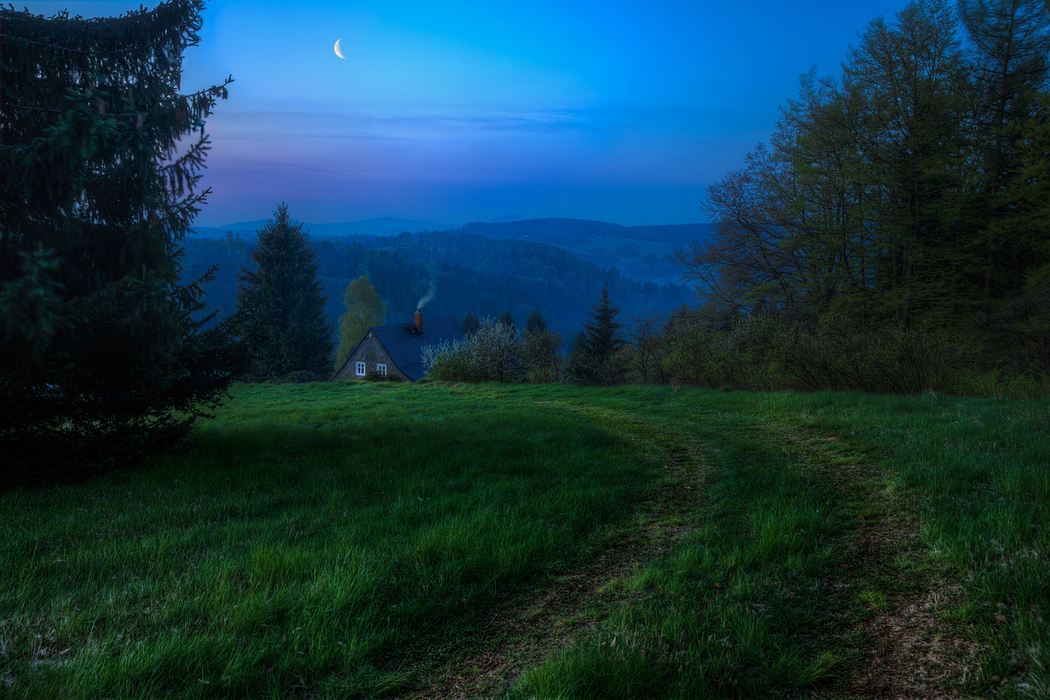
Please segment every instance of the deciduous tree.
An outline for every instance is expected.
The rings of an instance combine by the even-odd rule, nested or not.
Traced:
[[[516,324],[512,315],[508,310],[504,310],[497,319],[497,323],[498,323],[511,329],[515,334],[517,331]]]
[[[547,329],[547,323],[541,314],[537,310],[532,310],[527,318],[525,330],[525,333],[529,333],[543,331]]]
[[[653,311],[631,315],[626,326],[626,340],[633,348],[631,367],[643,384],[663,380],[663,361],[666,355],[666,348],[663,336],[663,318],[659,312]]]
[[[527,369],[522,341],[515,331],[505,324],[485,319],[475,333],[462,341],[444,343],[438,346],[427,345],[423,347],[422,360],[430,376],[440,380],[481,382],[494,381],[520,381]]]
[[[1032,196],[1033,180],[1020,176],[1034,144],[1024,136],[1039,123],[1047,120],[1047,103],[1038,96],[1046,91],[1050,74],[1050,9],[1040,0],[959,0],[959,13],[973,46],[975,81],[978,92],[976,165],[983,176],[980,208],[982,228],[978,250],[985,308],[990,308],[992,300],[1015,293],[1024,283],[1025,274],[1031,265],[1042,262],[1031,259],[1030,251],[1046,238],[1045,220],[1033,227],[1026,217],[1018,215],[1018,208]],[[1046,152],[1036,152],[1035,157],[1045,160]]]
[[[564,359],[560,352],[563,341],[561,335],[547,328],[546,321],[538,311],[533,310],[528,317],[525,330],[521,337],[526,365],[530,381],[545,383],[557,381],[563,377]]]
[[[380,325],[384,322],[387,312],[386,306],[366,276],[361,276],[349,284],[344,294],[344,303],[346,310],[340,320],[340,341],[335,363],[335,368],[339,368],[369,328]]]

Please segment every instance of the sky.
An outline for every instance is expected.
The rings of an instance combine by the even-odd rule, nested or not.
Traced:
[[[233,77],[229,96],[206,122],[212,143],[202,184],[213,191],[195,224],[211,226],[269,218],[282,200],[295,220],[330,224],[384,216],[458,224],[514,214],[528,218],[571,217],[634,225],[705,222],[701,207],[708,186],[742,165],[744,156],[768,137],[785,102],[797,96],[800,76],[815,66],[819,75],[839,76],[842,63],[870,21],[881,15],[891,21],[906,0],[870,0],[860,3],[807,0],[689,0],[532,0],[528,2],[379,0],[328,2],[271,2],[256,0],[211,0],[204,13],[200,44],[185,53],[182,90],[191,92]],[[118,15],[140,6],[139,2],[111,1],[16,2],[14,6],[49,16],[64,8],[85,17]],[[335,55],[337,39],[345,59]]]

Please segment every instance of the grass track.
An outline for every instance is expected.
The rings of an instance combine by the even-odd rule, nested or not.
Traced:
[[[235,402],[197,432],[198,448],[137,471],[56,492],[13,492],[0,497],[7,536],[0,547],[0,571],[13,572],[0,594],[0,691],[13,697],[152,697],[166,689],[176,697],[454,697],[469,680],[479,695],[505,691],[514,697],[874,697],[901,692],[1039,697],[1047,688],[1048,516],[1049,402],[886,397],[696,392],[637,387],[590,391],[560,387],[307,385],[238,388]]]

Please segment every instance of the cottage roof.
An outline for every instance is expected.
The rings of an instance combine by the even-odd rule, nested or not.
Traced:
[[[398,323],[370,328],[358,345],[372,332],[398,369],[413,381],[418,381],[425,376],[425,368],[422,363],[422,349],[424,345],[438,345],[446,341],[464,340],[465,336],[458,323],[453,317],[422,320],[422,334],[417,331],[414,323]],[[343,367],[355,358],[356,345]]]

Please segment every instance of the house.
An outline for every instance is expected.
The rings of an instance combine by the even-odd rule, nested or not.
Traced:
[[[437,345],[447,341],[460,341],[466,338],[455,318],[448,317],[424,321],[421,312],[417,311],[413,323],[399,323],[370,328],[351,352],[344,363],[329,381],[362,379],[372,370],[382,375],[393,376],[413,382],[423,378],[425,374],[425,368],[422,363],[422,350],[425,345]]]

